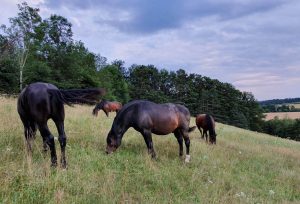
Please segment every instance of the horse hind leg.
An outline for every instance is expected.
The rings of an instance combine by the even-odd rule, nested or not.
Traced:
[[[188,131],[182,131],[182,135],[185,142],[186,150],[186,155],[185,162],[188,162],[186,163],[190,162],[190,139],[188,133]]]
[[[55,122],[59,136],[58,140],[59,140],[60,145],[61,149],[61,159],[60,161],[62,168],[66,168],[67,167],[67,163],[65,153],[65,149],[67,141],[66,135],[64,129],[64,122],[62,121],[55,121]]]
[[[51,155],[51,165],[52,167],[56,167],[57,165],[57,157],[56,153],[55,146],[54,138],[49,129],[46,123],[44,124],[39,124],[39,130],[43,138],[43,141],[49,146]]]
[[[174,134],[178,142],[179,146],[179,156],[182,157],[183,155],[183,140],[182,135],[178,129],[174,131]]]

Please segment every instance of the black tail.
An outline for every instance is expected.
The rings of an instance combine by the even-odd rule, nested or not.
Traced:
[[[101,96],[105,95],[105,89],[99,88],[93,88],[89,89],[78,89],[60,90],[56,90],[52,89],[48,90],[48,94],[49,93],[53,96],[55,96],[55,98],[63,103],[71,106],[73,104],[86,104],[93,105],[97,103],[100,99]]]

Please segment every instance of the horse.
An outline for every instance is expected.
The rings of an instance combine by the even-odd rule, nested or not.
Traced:
[[[103,110],[108,118],[109,112],[115,111],[117,114],[118,112],[122,107],[122,104],[120,102],[114,101],[108,101],[104,99],[102,99],[100,103],[96,104],[95,108],[93,110],[93,115],[97,116],[99,110]]]
[[[206,142],[208,142],[208,138],[207,131],[209,131],[209,142],[212,144],[216,144],[216,135],[217,137],[215,130],[215,123],[214,119],[211,115],[207,114],[198,114],[196,117],[196,125],[198,128],[202,136],[202,138],[203,140],[205,135]],[[203,129],[203,133],[201,129],[201,127]]]
[[[49,146],[51,154],[51,166],[56,167],[57,165],[57,156],[56,154],[54,138],[48,127],[47,122],[50,118],[54,121],[59,135],[58,139],[61,147],[61,166],[66,169],[67,163],[65,153],[65,149],[67,141],[64,129],[64,119],[65,117],[64,104],[71,106],[74,104],[87,104],[91,105],[96,104],[100,97],[105,94],[105,89],[98,88],[88,89],[78,89],[60,90],[55,85],[48,83],[37,82],[29,85],[23,89],[18,98],[17,107],[19,115],[24,127],[24,131],[27,147],[27,152],[31,158],[32,152],[32,142],[35,137],[36,132],[38,127],[43,139],[43,144],[44,152],[47,152],[47,145]]]
[[[189,149],[190,145],[189,132],[193,131],[196,127],[189,127],[190,119],[190,112],[186,107],[182,105],[169,103],[161,104],[157,104],[153,102],[145,100],[136,100],[128,103],[120,110],[114,119],[112,126],[107,136],[107,142],[106,153],[109,154],[117,150],[117,148],[121,145],[121,141],[124,134],[131,126],[137,131],[141,133],[147,146],[148,152],[154,159],[156,155],[153,145],[152,138],[152,133],[159,135],[166,135],[170,133],[174,133],[179,145],[179,156],[182,157],[183,153],[183,140],[184,138],[186,149],[186,157],[185,161],[188,162],[190,161]]]

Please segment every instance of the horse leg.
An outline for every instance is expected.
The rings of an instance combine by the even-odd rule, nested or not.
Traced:
[[[179,156],[182,157],[183,153],[183,140],[182,135],[181,135],[179,130],[175,130],[174,134],[178,142],[179,146]]]
[[[64,122],[62,121],[55,120],[55,122],[59,136],[58,140],[59,140],[60,145],[61,149],[61,160],[60,160],[62,168],[66,168],[67,166],[66,158],[65,153],[65,149],[67,141],[66,135],[64,129]]]
[[[204,131],[203,132],[203,136],[204,134],[203,138],[205,135],[205,140],[207,144],[208,140],[208,137],[207,130],[206,130]]]
[[[105,113],[107,117],[109,116],[108,111],[104,108],[102,108],[103,112]]]
[[[203,136],[204,132],[203,132],[201,127],[198,127],[198,128],[200,132],[201,139],[204,139],[204,134]]]
[[[144,130],[142,133],[143,136],[148,149],[148,153],[151,154],[152,158],[156,158],[156,155],[153,145],[151,131],[147,130]]]
[[[189,155],[190,149],[190,140],[188,135],[188,131],[183,131],[183,138],[185,142],[186,150],[186,157],[185,162],[190,162],[190,153]]]
[[[57,165],[57,157],[55,148],[55,144],[53,134],[52,136],[46,123],[43,124],[39,124],[39,130],[43,138],[43,142],[44,140],[48,146],[49,146],[51,154],[51,166],[56,167]]]

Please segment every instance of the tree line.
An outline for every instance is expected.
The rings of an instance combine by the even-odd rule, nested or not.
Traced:
[[[107,89],[106,99],[119,101],[123,103],[136,99],[147,99],[159,103],[171,102],[183,104],[188,107],[192,115],[200,113],[209,113],[215,117],[216,121],[256,131],[266,131],[262,108],[251,93],[238,91],[231,84],[222,82],[199,74],[188,74],[185,70],[169,71],[165,69],[159,69],[152,65],[133,65],[129,67],[124,66],[124,61],[118,60],[109,63],[105,57],[89,51],[82,42],[73,39],[72,24],[64,17],[57,15],[53,15],[43,20],[39,14],[39,9],[30,7],[25,2],[18,5],[19,12],[16,17],[9,19],[10,26],[2,25],[0,35],[0,93],[16,94],[25,86],[33,82],[40,81],[52,83],[63,89],[72,88],[103,87]]]

